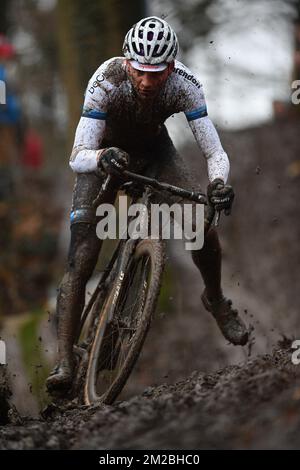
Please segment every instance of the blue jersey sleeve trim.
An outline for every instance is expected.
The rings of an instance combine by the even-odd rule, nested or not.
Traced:
[[[207,111],[207,107],[205,105],[195,110],[188,112],[185,113],[187,120],[190,121],[198,119],[204,117],[208,115]]]
[[[82,116],[85,117],[93,119],[104,120],[106,120],[107,114],[106,112],[103,112],[92,109],[83,109]]]

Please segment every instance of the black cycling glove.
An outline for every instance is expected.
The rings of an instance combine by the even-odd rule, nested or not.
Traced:
[[[98,163],[98,167],[103,170],[108,174],[119,174],[128,167],[129,161],[129,155],[124,151],[115,147],[111,147],[104,150],[101,154]]]
[[[226,215],[230,215],[233,201],[234,199],[234,192],[232,186],[225,184],[222,179],[216,178],[208,185],[207,192],[208,197],[210,202],[214,207],[218,211],[224,210]]]

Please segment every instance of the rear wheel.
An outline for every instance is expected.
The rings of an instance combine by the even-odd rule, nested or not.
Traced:
[[[140,352],[147,334],[156,305],[159,293],[164,264],[164,256],[163,243],[158,240],[145,239],[138,243],[125,272],[119,272],[115,279],[112,287],[104,300],[93,342],[90,349],[84,388],[84,400],[86,404],[99,402],[110,404],[114,401],[123,388],[131,372]]]

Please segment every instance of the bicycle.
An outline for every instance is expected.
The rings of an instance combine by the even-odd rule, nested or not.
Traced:
[[[93,293],[82,314],[74,349],[78,362],[72,393],[87,405],[95,403],[112,404],[122,390],[137,360],[143,346],[156,306],[160,290],[165,261],[165,246],[163,239],[134,239],[128,238],[120,240]],[[149,215],[151,196],[155,190],[166,191],[177,196],[206,205],[204,232],[208,230],[215,216],[215,211],[203,193],[190,191],[125,170],[121,175],[126,180],[122,187],[133,203],[139,200],[146,206]],[[109,183],[111,176],[108,175],[94,203],[96,208],[101,198]]]

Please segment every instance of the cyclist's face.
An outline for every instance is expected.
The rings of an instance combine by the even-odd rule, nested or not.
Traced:
[[[167,68],[160,72],[147,72],[134,69],[128,60],[127,62],[127,70],[130,77],[132,83],[139,97],[144,100],[148,99],[152,99],[156,97],[160,90],[163,86],[174,68],[174,63],[169,64]]]

